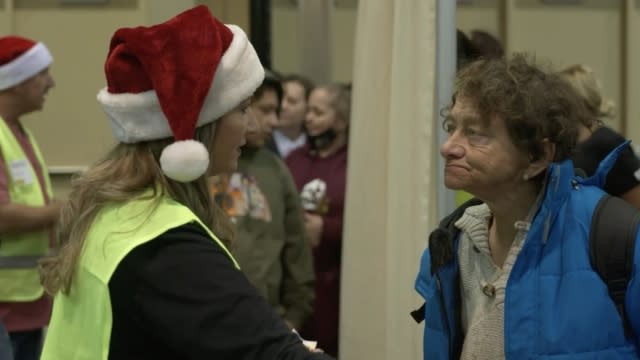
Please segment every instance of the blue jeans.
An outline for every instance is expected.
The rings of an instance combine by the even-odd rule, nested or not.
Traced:
[[[13,360],[13,355],[11,342],[8,334],[4,325],[0,321],[0,360]]]
[[[37,329],[35,330],[13,332],[9,333],[11,341],[13,353],[13,360],[39,360],[42,344],[43,329]]]

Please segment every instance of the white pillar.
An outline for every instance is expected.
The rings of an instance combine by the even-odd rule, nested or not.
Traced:
[[[436,40],[437,56],[435,77],[436,81],[436,105],[433,110],[433,114],[435,129],[437,136],[437,143],[434,149],[434,154],[438,165],[436,170],[437,176],[436,188],[437,198],[437,219],[443,218],[454,210],[456,206],[455,199],[455,192],[446,188],[444,184],[444,160],[439,154],[438,144],[442,144],[448,136],[441,125],[440,113],[440,109],[449,104],[453,90],[457,66],[457,47],[456,18],[456,1],[437,1],[436,32]]]
[[[347,195],[346,199],[342,281],[340,359],[368,359],[373,360],[402,359],[421,360],[422,326],[415,323],[408,314],[422,303],[413,288],[421,254],[426,245],[426,237],[434,223],[437,200],[435,193],[437,177],[435,155],[437,140],[434,124],[435,107],[436,31],[436,0],[368,0],[359,2],[356,32],[356,48],[354,57],[353,108],[350,132]]]

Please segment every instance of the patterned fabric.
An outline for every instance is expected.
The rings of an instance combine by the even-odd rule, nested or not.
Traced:
[[[256,178],[253,176],[240,173],[234,173],[231,175],[225,175],[217,176],[211,179],[211,184],[212,192],[216,201],[227,213],[234,221],[238,218],[248,216],[255,219],[267,222],[271,222],[272,218],[270,207],[267,199],[259,187]]]

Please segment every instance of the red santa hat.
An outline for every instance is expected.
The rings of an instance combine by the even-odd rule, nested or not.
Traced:
[[[42,43],[18,36],[7,36],[0,38],[0,90],[4,90],[19,84],[35,75],[50,66],[53,60],[52,56],[46,46]]]
[[[209,162],[209,152],[203,144],[193,140],[196,128],[214,121],[237,106],[252,95],[264,78],[264,70],[255,51],[244,32],[237,26],[223,24],[212,15],[206,6],[201,5],[186,11],[164,23],[148,27],[124,28],[117,30],[112,38],[105,68],[107,87],[101,90],[97,97],[109,119],[114,136],[121,142],[130,143],[173,137],[176,141],[165,148],[160,158],[160,164],[165,175],[177,181],[188,182],[197,179],[207,171]]]

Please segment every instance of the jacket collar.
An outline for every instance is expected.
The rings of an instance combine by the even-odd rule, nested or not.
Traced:
[[[586,185],[591,185],[603,188],[605,184],[607,175],[615,164],[618,158],[624,149],[630,144],[630,140],[628,140],[619,145],[608,154],[600,163],[594,175],[590,177],[578,180],[580,183]]]

